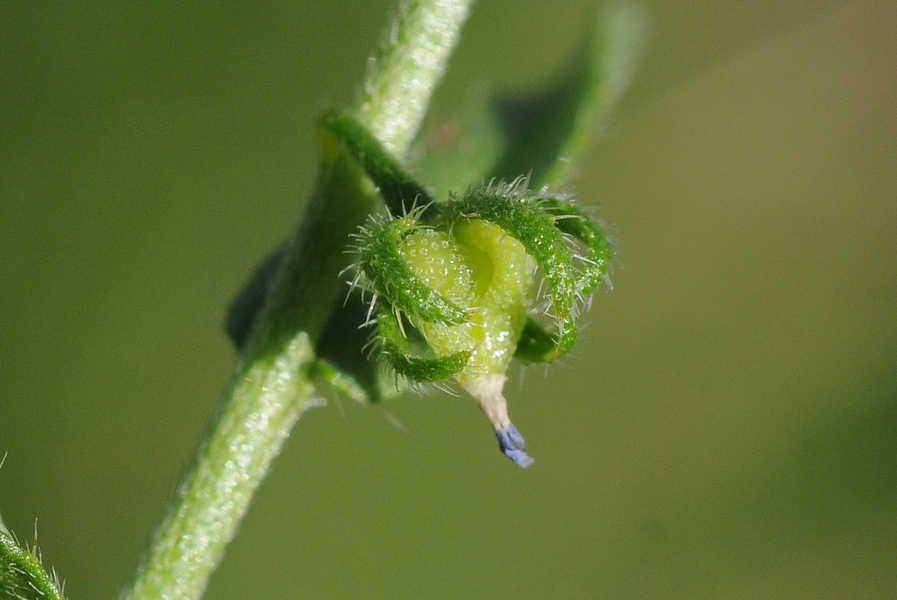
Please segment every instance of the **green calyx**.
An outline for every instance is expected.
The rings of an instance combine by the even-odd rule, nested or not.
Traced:
[[[457,285],[460,281],[470,280],[465,307],[469,314],[465,322],[452,326],[412,319],[412,323],[427,341],[429,346],[437,356],[451,355],[460,351],[470,351],[470,359],[456,375],[460,382],[480,374],[499,374],[505,371],[513,355],[520,332],[527,316],[534,277],[534,265],[519,242],[494,225],[483,220],[457,224],[450,233],[442,233],[464,260],[455,262],[452,267],[441,272],[438,285]]]
[[[436,372],[454,378],[462,384],[478,376],[503,374],[515,354],[527,362],[554,360],[567,352],[576,340],[575,318],[584,299],[604,274],[609,249],[600,230],[574,207],[559,198],[528,192],[524,178],[508,184],[490,184],[433,206],[426,219],[422,209],[392,220],[374,219],[356,236],[358,261],[356,282],[373,292],[379,316],[375,323],[386,362],[399,374],[413,381],[434,381]],[[537,269],[541,271],[549,313],[554,317],[556,333],[548,333],[530,315]],[[424,343],[417,344],[428,358],[411,358],[411,345],[399,343],[396,334],[407,340],[410,330]],[[576,240],[585,248],[585,256],[580,256]]]
[[[323,329],[309,329],[317,352],[308,375],[355,399],[377,402],[413,384],[455,381],[475,398],[492,423],[502,452],[523,468],[531,462],[519,433],[510,422],[502,391],[507,367],[513,357],[524,363],[551,362],[569,353],[577,339],[577,318],[589,305],[590,295],[606,277],[612,250],[601,228],[564,195],[549,190],[567,188],[595,131],[604,129],[629,84],[645,33],[646,19],[640,11],[624,6],[601,12],[592,32],[553,83],[530,95],[478,95],[452,119],[430,122],[411,144],[411,130],[403,127],[399,136],[363,111],[326,113],[317,124],[325,170],[346,186],[325,186],[331,203],[353,198],[370,202],[376,215],[360,227],[352,242],[351,291],[344,301],[333,305]],[[242,349],[268,294],[266,282],[280,270],[292,273],[281,249],[266,260],[234,303],[227,323],[230,336]],[[322,218],[328,231],[355,220],[355,213]],[[303,310],[284,304],[286,315],[306,316]],[[394,385],[379,366],[395,375]]]
[[[606,273],[611,249],[599,226],[561,195],[529,191],[527,178],[470,188],[461,196],[452,195],[445,203],[435,203],[426,187],[419,183],[348,114],[330,113],[320,121],[321,140],[334,152],[342,151],[356,161],[382,195],[392,218],[374,218],[355,235],[356,275],[352,283],[374,293],[372,312],[392,312],[404,337],[403,315],[424,340],[423,352],[430,357],[414,358],[381,331],[378,336],[386,363],[409,381],[434,381],[436,373],[448,373],[462,383],[478,375],[504,373],[515,354],[525,362],[548,362],[567,354],[576,342],[576,316]],[[553,318],[555,331],[551,334],[529,315],[536,266],[541,273],[548,307],[545,312]],[[367,320],[380,327],[381,320]]]
[[[568,351],[575,340],[575,318],[585,293],[601,278],[606,261],[599,260],[605,244],[598,228],[560,198],[532,194],[526,187],[526,180],[519,179],[509,184],[490,184],[433,206],[426,216],[422,210],[388,220],[374,219],[356,236],[358,261],[354,283],[374,293],[369,314],[376,310],[377,318],[370,322],[376,329],[373,348],[395,374],[412,383],[437,383],[452,378],[475,399],[491,423],[501,451],[523,469],[534,462],[526,450],[524,439],[510,420],[503,390],[510,361],[516,356],[527,362],[554,360]],[[537,270],[541,271],[546,296],[556,324],[556,333],[548,333],[530,315]],[[459,320],[450,319],[447,308],[464,317]],[[587,257],[580,256],[578,243],[586,248]]]
[[[420,228],[413,215],[382,222],[374,222],[371,227],[362,229],[357,239],[362,270],[376,294],[383,297],[398,310],[425,321],[452,324],[460,323],[466,320],[465,311],[428,283],[436,283],[433,276],[417,274],[407,259],[409,244],[413,249],[415,240],[427,238],[426,230]],[[463,275],[452,268],[452,277]],[[426,245],[421,245],[421,251],[427,252]],[[442,267],[448,274],[449,266]]]

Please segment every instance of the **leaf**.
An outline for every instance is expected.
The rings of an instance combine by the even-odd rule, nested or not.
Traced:
[[[370,330],[364,326],[368,319],[369,306],[363,300],[359,290],[351,293],[333,314],[316,348],[318,358],[313,365],[312,374],[328,383],[343,395],[356,401],[378,402],[396,393],[396,387],[389,377],[384,376],[383,371],[375,360],[370,359],[365,349],[370,339]]]
[[[23,600],[60,600],[64,598],[55,574],[49,574],[42,565],[38,554],[20,547],[11,535],[0,529],[0,597]]]
[[[264,258],[262,262],[253,272],[249,280],[238,293],[230,304],[225,320],[225,330],[229,338],[238,350],[242,350],[262,309],[270,291],[286,250],[285,244]]]
[[[490,100],[481,92],[475,94],[460,115],[449,121],[427,126],[412,150],[411,169],[441,195],[463,191],[468,184],[487,183],[493,179],[510,181],[519,176],[530,174],[530,183],[535,189],[545,185],[557,186],[568,182],[596,133],[607,125],[611,113],[629,87],[647,32],[647,16],[633,6],[619,6],[598,13],[595,25],[580,49],[562,70],[563,76],[534,93],[521,95],[496,95]]]
[[[469,185],[487,181],[495,163],[506,150],[507,142],[491,95],[482,89],[472,92],[458,115],[450,119],[428,122],[413,146],[409,156],[409,166],[417,176],[435,190],[437,198],[446,199],[450,192],[461,192]]]
[[[576,54],[566,68],[566,74],[553,85],[539,93],[526,97],[500,99],[496,105],[507,141],[507,150],[492,169],[490,176],[508,180],[529,172],[533,187],[554,186],[567,182],[598,131],[606,126],[613,109],[628,89],[647,31],[647,17],[633,6],[622,6],[600,12],[596,25],[580,52]]]
[[[413,211],[416,205],[428,208],[434,203],[430,193],[413,178],[367,129],[352,117],[344,113],[332,112],[324,115],[319,122],[319,138],[323,147],[334,145],[340,146],[347,155],[358,163],[378,189],[391,213],[399,218]]]

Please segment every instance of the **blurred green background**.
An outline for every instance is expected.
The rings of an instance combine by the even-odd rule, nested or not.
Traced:
[[[896,598],[897,584],[897,5],[890,1],[816,2],[654,2],[651,44],[633,94],[581,174],[578,195],[612,225],[621,250],[612,294],[598,293],[577,355],[548,370],[534,369],[508,390],[512,413],[537,463],[524,473],[499,454],[487,422],[467,397],[404,397],[380,409],[336,401],[302,418],[210,586],[208,598]],[[366,2],[3,3],[0,13],[0,437],[0,509],[7,526],[29,541],[37,518],[44,559],[64,576],[72,599],[111,598],[126,577],[230,375],[235,356],[219,327],[228,302],[259,258],[292,229],[316,169],[312,121],[322,109],[351,103],[390,3]],[[476,6],[434,110],[448,114],[476,84],[526,90],[553,72],[582,37],[593,3],[484,0]]]

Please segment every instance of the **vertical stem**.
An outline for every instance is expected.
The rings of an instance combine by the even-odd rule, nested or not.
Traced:
[[[216,416],[175,493],[129,585],[122,590],[120,600],[199,599],[258,487],[294,424],[305,409],[318,404],[306,369],[314,359],[313,343],[323,328],[340,286],[333,264],[343,259],[347,231],[365,218],[370,207],[361,193],[342,193],[357,187],[353,169],[327,156],[315,193],[287,251],[263,317],[246,346],[246,350]],[[384,38],[377,58],[370,64],[357,110],[358,117],[386,147],[403,157],[422,120],[434,87],[441,78],[472,0],[409,0],[401,2]]]
[[[468,15],[472,0],[403,0],[397,8],[398,14],[384,34],[378,54],[369,64],[356,116],[387,149],[400,159],[404,156],[423,119],[436,83],[441,79],[452,51],[458,40],[460,30]]]
[[[305,366],[313,357],[308,337],[302,333],[279,355],[257,360],[237,377],[217,418],[214,428],[207,434],[152,540],[151,547],[137,571],[132,586],[121,593],[121,598],[138,599],[195,599],[200,598],[214,569],[247,509],[252,496],[303,410],[315,405],[312,386],[305,376]]]

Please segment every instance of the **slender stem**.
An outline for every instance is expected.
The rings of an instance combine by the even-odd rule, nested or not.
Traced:
[[[268,304],[251,337],[218,412],[168,507],[129,585],[120,593],[120,600],[199,599],[247,509],[253,495],[294,424],[307,408],[318,405],[307,368],[314,359],[313,344],[322,331],[341,286],[337,277],[348,231],[353,231],[373,207],[370,197],[358,191],[358,170],[337,157],[326,155],[317,188],[288,248]],[[472,0],[408,0],[400,3],[377,57],[369,68],[357,110],[358,117],[396,156],[403,156],[417,131],[434,88],[441,78]]]
[[[358,119],[371,130],[384,146],[399,158],[403,157],[417,132],[427,108],[435,85],[441,78],[452,50],[457,42],[461,28],[468,15],[472,0],[402,0],[397,9],[397,17],[385,32],[377,57],[370,62],[357,112]]]
[[[141,599],[199,598],[205,589],[208,579],[247,508],[253,494],[301,413],[314,404],[311,385],[304,375],[304,367],[313,357],[308,337],[300,334],[281,356],[256,361],[237,378],[212,430],[199,449],[194,463],[179,486],[176,496],[152,541],[151,549],[138,571],[131,588],[122,594],[122,598]]]

